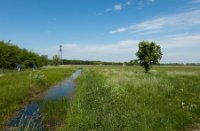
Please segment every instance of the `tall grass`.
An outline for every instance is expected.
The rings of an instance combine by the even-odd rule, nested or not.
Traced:
[[[200,67],[156,67],[148,74],[144,73],[142,69],[138,67],[96,67],[94,68],[89,68],[83,71],[82,75],[77,79],[77,90],[75,98],[70,107],[68,114],[66,117],[64,126],[59,129],[62,130],[112,130],[160,130],[189,130],[197,128],[195,124],[200,123],[200,96],[199,98],[200,90]]]
[[[34,114],[35,115],[27,117],[22,116],[22,117],[20,120],[19,126],[16,127],[15,130],[20,131],[42,131],[51,130],[51,131],[55,130],[63,125],[68,111],[69,106],[69,102],[66,97],[63,97],[63,98],[47,100],[41,100],[37,103],[39,108],[38,109]]]
[[[75,72],[75,67],[64,67],[62,68],[53,68],[43,69],[35,71],[30,71],[30,70],[22,72],[15,72],[7,73],[2,77],[0,77],[0,129],[2,128],[5,123],[7,118],[13,114],[13,112],[14,112],[31,99],[35,99],[35,98],[38,94],[54,84],[55,84],[60,81],[65,77],[67,77],[71,75],[74,70]]]
[[[54,130],[59,127],[63,125],[64,123],[65,118],[67,115],[68,109],[69,107],[69,103],[66,97],[65,97],[58,99],[54,100],[50,100],[44,101],[40,103],[40,112],[43,119],[44,126],[45,126],[47,130]]]
[[[43,125],[43,120],[40,114],[39,108],[38,110],[34,112],[34,116],[25,116],[25,115],[20,118],[20,120],[19,125],[17,125],[16,127],[10,127],[17,131],[44,131],[45,129],[45,127]],[[9,126],[8,129],[8,130],[12,130],[12,129],[9,129],[10,128]]]

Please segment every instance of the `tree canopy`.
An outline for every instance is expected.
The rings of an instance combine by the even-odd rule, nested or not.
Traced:
[[[150,68],[152,65],[153,64],[158,64],[160,61],[162,57],[161,47],[154,42],[142,41],[141,41],[138,46],[139,46],[139,49],[137,53],[136,54],[138,58],[140,65],[144,67],[146,72],[148,72]]]
[[[43,55],[44,56],[41,56],[34,52],[30,51],[29,51],[26,49],[22,49],[20,48],[16,45],[10,44],[10,42],[8,42],[0,41],[0,68],[11,69],[17,68],[16,67],[17,64],[21,64],[22,68],[29,68],[33,66],[34,63],[37,67],[38,67],[46,65],[48,61],[48,57]]]

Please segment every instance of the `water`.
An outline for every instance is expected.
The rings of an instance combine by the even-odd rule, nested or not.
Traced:
[[[74,80],[80,75],[81,71],[82,70],[78,70],[74,73],[73,73],[71,77],[67,79],[60,83],[60,85],[56,86],[55,87],[48,90],[47,94],[44,95],[43,99],[56,99],[62,97],[67,96],[70,92],[71,91],[73,90],[75,86],[74,84]]]
[[[40,109],[39,104],[37,101],[33,101],[24,108],[21,110],[19,112],[15,118],[10,120],[7,127],[9,128],[5,130],[11,130],[20,129],[25,130],[23,129],[27,128],[39,131],[45,130],[43,125],[42,122],[42,118],[40,114]],[[41,100],[53,100],[64,97],[68,96],[68,98],[69,98],[75,87],[74,80],[81,74],[81,70],[77,70],[77,71],[73,73],[71,77],[66,79],[59,84],[51,88],[46,92],[44,94],[41,98]]]

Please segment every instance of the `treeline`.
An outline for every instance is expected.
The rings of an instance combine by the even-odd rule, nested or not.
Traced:
[[[164,66],[166,65],[171,66],[200,66],[200,63],[167,63],[163,64],[159,64]]]
[[[30,51],[29,51],[26,49],[22,49],[20,48],[16,45],[14,45],[9,42],[0,41],[0,68],[8,69],[12,69],[16,68],[17,64],[20,64],[22,68],[31,68],[34,64],[38,67],[40,67],[48,64],[48,57],[47,55],[43,55],[41,56],[34,52]]]
[[[128,62],[107,62],[99,61],[79,60],[67,60],[65,59],[61,61],[60,58],[60,56],[56,55],[52,58],[54,59],[49,60],[47,55],[41,55],[41,56],[34,52],[19,48],[17,45],[14,45],[9,42],[0,41],[0,68],[7,69],[13,69],[17,68],[17,64],[20,64],[22,69],[28,68],[32,68],[34,64],[35,65],[38,67],[44,66],[47,65],[62,65],[60,64],[67,65],[122,65],[131,66],[140,65],[138,61],[139,60],[132,60]],[[164,64],[159,64],[160,66],[164,65],[177,66],[200,66],[200,63],[186,63],[188,64],[180,63],[168,63]]]
[[[192,66],[200,66],[200,63],[188,63],[185,65]]]
[[[68,60],[64,59],[63,62],[64,65],[123,65],[123,63],[119,62],[106,62],[98,61],[94,61],[84,60],[86,61],[82,60]]]
[[[139,65],[139,64],[138,60],[132,60],[128,62],[111,62],[97,61],[81,60],[68,60],[64,59],[63,61],[60,60],[59,64],[63,63],[63,65],[123,65],[130,66]],[[54,56],[52,60],[51,59],[49,63],[52,63],[52,65],[57,65],[53,63],[59,63],[57,62],[56,62],[58,58],[57,56]]]
[[[65,60],[60,60],[60,56],[56,55],[54,55],[51,61],[50,59],[49,62],[51,65],[125,65],[130,66],[135,65],[139,65],[138,61],[136,60],[132,60],[129,62],[111,62],[97,61],[81,60],[71,60],[63,59]]]

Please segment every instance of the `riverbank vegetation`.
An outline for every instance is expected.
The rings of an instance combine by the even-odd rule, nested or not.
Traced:
[[[54,68],[45,68],[34,71],[30,70],[28,70],[20,72],[16,72],[16,71],[6,73],[3,77],[0,77],[0,125],[0,129],[2,128],[5,123],[7,118],[9,117],[17,110],[22,106],[29,101],[33,100],[31,99],[36,99],[38,95],[49,87],[59,82],[66,77],[69,77],[76,69],[76,67],[58,67]]]
[[[78,78],[77,83],[76,94],[69,109],[65,119],[65,124],[58,130],[133,130],[187,130],[196,129],[196,123],[200,123],[200,96],[199,98],[200,90],[200,67],[154,67],[148,74],[144,73],[143,69],[139,67],[108,67],[104,66],[102,67],[95,67],[85,68],[81,76]]]
[[[52,100],[42,101],[40,104],[40,109],[41,115],[43,119],[44,127],[48,130],[57,130],[55,129],[63,125],[65,121],[65,119],[67,115],[70,104],[66,97],[62,97],[64,98],[55,99],[57,100]]]

